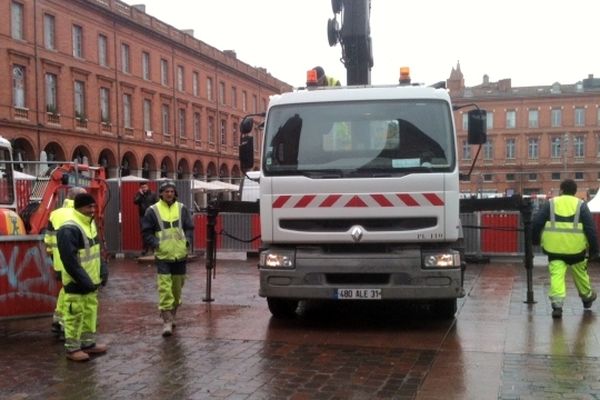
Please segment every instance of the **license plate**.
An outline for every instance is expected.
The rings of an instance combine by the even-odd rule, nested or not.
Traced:
[[[366,289],[353,288],[345,289],[336,289],[336,298],[340,300],[381,300],[381,289],[376,289],[372,288]]]

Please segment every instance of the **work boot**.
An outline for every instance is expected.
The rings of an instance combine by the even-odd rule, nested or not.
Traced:
[[[168,337],[172,335],[173,325],[173,320],[171,310],[164,310],[160,312],[163,319],[163,325],[162,336],[164,337]]]
[[[88,347],[84,347],[83,346],[82,351],[88,354],[102,354],[106,352],[108,348],[109,347],[105,344],[99,344],[99,343]]]
[[[90,357],[87,353],[81,350],[75,350],[77,351],[67,352],[65,357],[69,360],[79,362],[83,361],[87,361],[91,358]]]
[[[562,306],[556,304],[552,304],[552,310],[553,308],[552,314],[552,318],[556,318],[557,319],[562,318]]]
[[[583,299],[582,297],[582,301],[584,309],[590,309],[593,303],[597,298],[597,293],[594,291],[593,290],[591,294],[587,299]]]

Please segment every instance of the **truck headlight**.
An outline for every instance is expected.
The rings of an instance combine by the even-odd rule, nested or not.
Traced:
[[[295,268],[295,255],[294,251],[286,250],[267,250],[260,253],[259,267],[264,268],[283,268],[290,269]]]
[[[460,253],[456,251],[451,250],[451,251],[435,253],[423,253],[422,258],[423,268],[451,268],[460,267],[461,263],[460,257]]]

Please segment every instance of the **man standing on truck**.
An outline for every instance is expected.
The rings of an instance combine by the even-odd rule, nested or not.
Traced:
[[[90,354],[101,354],[107,352],[107,345],[96,343],[96,335],[98,304],[97,289],[106,284],[108,277],[108,268],[101,256],[101,249],[98,231],[93,218],[96,205],[95,199],[89,193],[80,193],[74,197],[74,209],[70,220],[63,223],[57,234],[57,243],[59,252],[64,268],[62,275],[62,281],[65,293],[65,311],[64,318],[66,358],[73,361],[86,361],[90,359]]]
[[[320,86],[341,86],[341,84],[339,80],[333,77],[332,77],[325,75],[324,69],[320,66],[317,66],[312,69],[316,71],[317,79],[317,85]]]
[[[48,219],[48,225],[44,235],[44,240],[47,250],[53,261],[53,268],[58,281],[62,281],[61,273],[63,266],[58,249],[56,235],[59,228],[67,221],[72,219],[72,212],[74,209],[74,199],[77,194],[86,192],[85,188],[75,186],[69,188],[65,199],[61,207],[51,212]],[[64,311],[64,288],[61,287],[58,295],[52,323],[52,331],[59,339],[64,340],[64,323],[63,319]]]
[[[550,279],[549,297],[552,303],[552,318],[561,318],[563,305],[566,294],[565,278],[567,269],[570,265],[574,282],[585,309],[590,309],[598,294],[592,289],[587,269],[588,255],[590,260],[597,260],[599,250],[597,233],[591,212],[585,203],[575,196],[577,189],[577,183],[571,179],[565,179],[560,186],[560,195],[547,202],[534,217],[532,229],[532,244],[541,245],[544,253],[548,255]]]
[[[142,232],[145,242],[149,248],[154,250],[157,270],[157,282],[159,298],[159,308],[163,323],[162,337],[167,337],[172,335],[177,308],[182,304],[181,296],[185,278],[188,253],[191,249],[194,228],[190,213],[183,203],[177,201],[177,195],[175,183],[171,181],[166,181],[159,186],[159,194],[160,200],[147,210],[142,221]]]

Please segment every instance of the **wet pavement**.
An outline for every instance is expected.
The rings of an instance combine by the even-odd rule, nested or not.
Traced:
[[[112,260],[110,282],[100,295],[99,337],[110,345],[109,353],[85,363],[76,363],[65,360],[63,346],[50,333],[50,317],[0,321],[0,399],[225,399],[229,400],[286,399],[420,399],[600,399],[600,301],[585,313],[571,281],[562,320],[552,320],[550,305],[546,297],[548,278],[544,267],[535,267],[533,276],[535,305],[525,304],[527,291],[524,267],[520,261],[469,265],[466,276],[467,296],[459,301],[459,309],[453,321],[436,320],[425,305],[411,306],[400,303],[310,303],[301,305],[299,317],[291,320],[272,319],[265,301],[257,295],[258,281],[255,258],[248,261],[218,261],[216,278],[212,282],[213,302],[204,302],[206,279],[203,258],[191,263],[174,336],[161,338],[161,323],[156,306],[155,276],[153,267],[130,260]],[[600,270],[600,265],[591,271],[593,283],[600,289]]]

